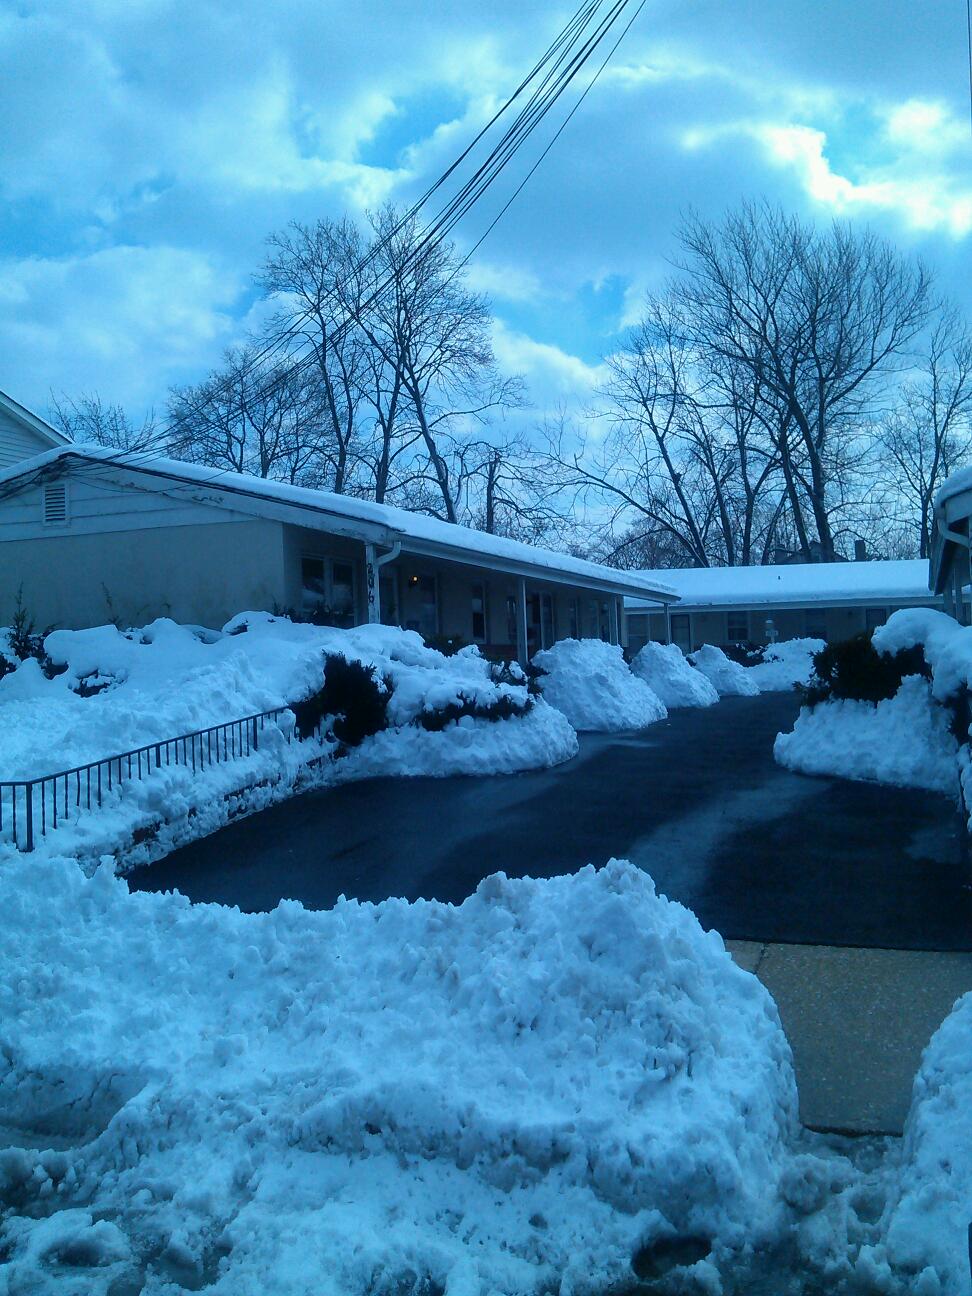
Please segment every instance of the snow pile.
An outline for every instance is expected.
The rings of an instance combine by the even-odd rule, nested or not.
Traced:
[[[113,626],[51,633],[43,645],[51,666],[62,672],[48,679],[37,660],[28,659],[0,680],[0,769],[4,778],[26,780],[264,711],[287,708],[321,689],[325,654],[373,666],[380,688],[388,690],[387,729],[368,739],[345,760],[331,763],[329,741],[292,742],[293,717],[289,711],[260,733],[259,750],[193,776],[184,766],[168,766],[107,796],[101,811],[71,810],[46,847],[94,861],[121,848],[130,863],[156,857],[179,841],[211,831],[233,815],[256,809],[302,786],[374,774],[417,775],[481,774],[550,766],[576,753],[576,736],[561,712],[529,697],[525,677],[514,667],[500,678],[475,648],[448,657],[426,646],[416,633],[378,625],[342,630],[298,624],[263,613],[246,613],[216,632],[160,619],[142,629],[123,633]],[[465,714],[433,733],[416,723],[454,708],[487,708],[505,705],[514,713],[499,721]],[[127,843],[148,834],[150,841],[128,851]],[[10,835],[11,815],[4,814],[4,833]]]
[[[948,714],[932,700],[928,683],[919,676],[907,676],[895,697],[875,703],[839,699],[801,710],[793,731],[776,736],[773,755],[778,763],[798,772],[880,782],[953,794],[958,791],[957,744],[948,727]]]
[[[908,1290],[939,1293],[943,1296],[966,1296],[969,1282],[968,1226],[972,1217],[972,1071],[969,1042],[972,1035],[972,994],[961,998],[927,1046],[916,1078],[901,1151],[900,1168],[890,1176],[892,1197],[881,1221],[882,1242],[873,1249],[874,1267],[887,1266],[913,1277]]]
[[[763,650],[762,662],[747,668],[750,678],[754,680],[761,692],[782,691],[809,684],[813,671],[813,656],[827,647],[824,640],[809,638],[800,638],[769,645]]]
[[[728,658],[722,650],[714,645],[705,644],[689,656],[688,660],[710,680],[720,696],[736,695],[751,696],[759,693],[759,687],[751,675],[751,670]]]
[[[666,717],[666,707],[645,681],[633,674],[625,662],[621,647],[594,639],[566,639],[536,653],[532,661],[545,673],[539,681],[545,700],[563,713],[575,730],[611,732],[642,728]]]
[[[940,611],[916,608],[899,611],[873,633],[872,644],[878,653],[891,655],[920,646],[933,677],[930,682],[919,675],[905,675],[895,695],[876,703],[836,698],[802,709],[792,732],[778,735],[773,753],[779,763],[800,772],[869,780],[957,795],[961,776],[967,798],[972,791],[972,777],[967,757],[953,733],[954,716],[950,705],[961,691],[972,686],[972,631]]]
[[[189,903],[179,895],[134,894],[105,867],[89,879],[69,860],[19,860],[1,876],[5,937],[0,950],[0,1004],[5,1062],[0,1083],[2,1233],[10,1291],[47,1290],[60,1274],[97,1266],[98,1290],[196,1290],[332,1296],[396,1291],[591,1292],[633,1280],[632,1257],[645,1269],[676,1240],[712,1291],[718,1264],[783,1232],[782,1183],[798,1118],[791,1055],[770,995],[686,909],[657,895],[647,874],[623,862],[543,881],[488,878],[463,905],[341,902],[331,911],[309,912],[291,901],[262,916]]]
[[[631,671],[648,685],[667,708],[708,706],[719,701],[718,692],[707,676],[688,661],[677,645],[648,641],[636,655],[631,663]]]

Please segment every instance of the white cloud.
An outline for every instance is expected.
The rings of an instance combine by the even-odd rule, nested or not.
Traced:
[[[531,396],[538,404],[545,405],[575,397],[582,399],[591,393],[604,376],[604,366],[592,365],[552,344],[538,341],[524,333],[510,328],[500,319],[495,319],[493,330],[493,347],[500,368],[506,373],[524,375]]]
[[[4,357],[4,386],[30,405],[43,408],[49,391],[98,391],[107,399],[140,408],[158,398],[169,383],[186,379],[215,362],[236,329],[231,312],[242,287],[236,276],[221,271],[200,254],[160,245],[154,248],[117,247],[82,256],[56,259],[34,258],[0,263],[0,352]]]

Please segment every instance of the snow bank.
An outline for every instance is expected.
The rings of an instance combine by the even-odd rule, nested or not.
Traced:
[[[728,658],[724,652],[716,646],[705,644],[689,656],[688,660],[710,680],[720,696],[735,695],[749,696],[758,694],[760,690],[755,680],[751,676],[751,670]]]
[[[789,690],[798,686],[808,684],[813,673],[813,656],[827,647],[824,640],[809,638],[800,638],[769,645],[764,649],[762,662],[747,668],[750,678],[754,680],[761,692]]]
[[[5,937],[0,947],[0,1015],[5,1063],[0,1078],[0,1182],[9,1290],[48,1291],[60,1274],[96,1273],[98,1291],[175,1290],[332,1296],[412,1291],[598,1293],[633,1283],[631,1258],[686,1238],[700,1280],[717,1291],[716,1267],[732,1253],[759,1247],[783,1232],[780,1186],[798,1119],[790,1051],[770,996],[684,908],[657,895],[647,875],[623,862],[543,881],[488,878],[460,908],[434,902],[339,903],[331,912],[308,912],[292,901],[263,916],[188,902],[179,895],[134,894],[105,867],[87,879],[71,860],[18,860],[0,874]]]
[[[926,1048],[915,1083],[901,1151],[900,1166],[891,1176],[890,1201],[881,1222],[882,1242],[873,1249],[873,1260],[913,1277],[909,1290],[952,1296],[965,1296],[969,1288],[968,1228],[972,1215],[972,1059],[969,1044],[972,1033],[972,994],[962,996]]]
[[[666,717],[666,707],[644,680],[634,675],[625,662],[620,646],[593,639],[566,639],[536,654],[532,661],[546,673],[539,679],[544,698],[565,715],[575,729],[611,732],[642,728]]]
[[[667,708],[708,706],[719,701],[718,692],[707,676],[688,661],[677,645],[648,641],[631,662],[631,671],[648,685]]]
[[[837,700],[802,709],[792,732],[777,735],[773,753],[777,763],[806,774],[827,774],[850,779],[868,780],[953,794],[958,793],[957,744],[948,727],[948,715],[932,701],[928,683],[919,676],[907,676],[896,696],[876,704],[847,700]]]
[[[252,714],[289,706],[320,689],[325,653],[370,665],[389,690],[388,729],[362,743],[345,761],[331,763],[329,741],[294,742],[291,712],[262,732],[259,751],[195,775],[181,766],[167,767],[106,797],[102,810],[69,813],[45,847],[89,861],[120,850],[131,864],[156,858],[178,842],[213,830],[233,815],[252,811],[303,787],[372,774],[429,775],[506,772],[554,765],[577,752],[576,735],[561,713],[528,695],[525,677],[515,668],[499,679],[474,647],[449,658],[427,646],[416,633],[379,625],[340,630],[297,624],[263,613],[245,613],[217,632],[161,619],[140,630],[122,633],[113,626],[51,633],[44,650],[61,673],[49,679],[32,658],[0,680],[0,769],[4,778],[29,779]],[[466,715],[435,733],[418,727],[423,716],[460,706],[487,708],[505,702],[526,713],[495,721]],[[10,814],[4,815],[4,832],[10,833]]]

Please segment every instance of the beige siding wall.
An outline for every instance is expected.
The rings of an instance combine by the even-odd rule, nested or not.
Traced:
[[[32,429],[24,425],[4,410],[0,408],[0,471],[18,462],[53,449],[53,443]]]
[[[777,641],[803,637],[822,637],[828,642],[839,642],[865,630],[868,625],[868,610],[863,607],[822,607],[776,610],[767,615],[765,611],[734,612],[733,621],[745,618],[746,639],[757,644],[770,643],[770,621]],[[721,645],[732,641],[729,632],[729,613],[724,611],[687,612],[690,618],[692,648],[697,648],[704,643]],[[666,623],[664,613],[632,613],[627,617],[631,651],[637,651],[649,638],[663,643],[666,638]],[[897,608],[893,604],[887,607],[871,609],[872,616],[881,622]],[[676,604],[672,614],[679,614]]]
[[[254,520],[135,530],[118,533],[73,535],[67,532],[38,539],[4,541],[0,551],[0,624],[8,624],[22,584],[25,605],[39,627],[55,626],[78,628],[105,623],[115,618],[128,625],[138,625],[164,615],[179,621],[218,627],[239,610],[270,609],[284,597],[283,527],[280,523]]]

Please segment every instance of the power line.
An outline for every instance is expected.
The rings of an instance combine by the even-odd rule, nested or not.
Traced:
[[[400,274],[405,273],[433,246],[441,243],[475,204],[481,200],[555,106],[634,0],[614,0],[605,7],[605,0],[584,0],[528,73],[454,161],[390,229],[383,232],[364,257],[350,270],[356,279],[377,263],[394,238],[416,220],[423,206],[447,184],[492,129],[529,89],[529,94],[513,120],[477,168],[420,232],[402,263],[339,323],[324,345],[338,346],[356,324],[358,317],[381,300]],[[643,8],[647,0],[640,0],[589,83],[520,183],[454,271],[458,273],[506,213],[542,163],[580,107]],[[282,366],[253,396],[257,401],[272,396],[283,382],[290,381],[318,362],[318,346],[312,343],[308,353],[296,356],[291,364]],[[285,329],[247,360],[249,372],[292,343],[311,313],[309,309],[298,315]],[[198,405],[172,420],[166,429],[172,436],[194,418],[209,419]],[[150,452],[118,452],[118,460],[133,466]],[[213,481],[231,469],[213,469]]]

